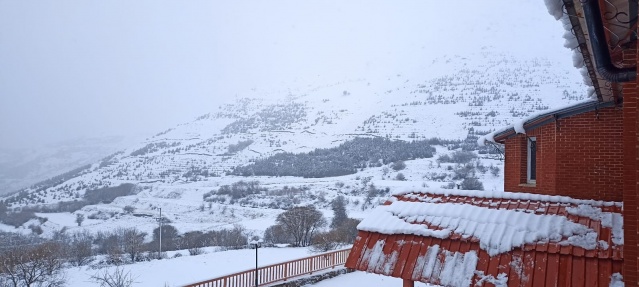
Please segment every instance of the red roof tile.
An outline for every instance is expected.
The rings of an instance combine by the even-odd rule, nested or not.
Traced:
[[[394,218],[382,218],[380,225],[397,223],[401,226],[396,229],[376,226],[374,222],[364,220],[346,264],[349,268],[406,279],[448,286],[491,286],[499,282],[514,286],[609,286],[611,274],[621,272],[623,248],[623,238],[619,238],[619,230],[613,230],[613,225],[619,227],[621,204],[586,201],[556,200],[545,197],[522,200],[520,196],[491,198],[486,196],[454,195],[448,196],[441,194],[424,192],[397,195],[381,209],[388,211],[385,216]],[[563,219],[570,226],[577,226],[588,230],[587,234],[581,237],[597,244],[584,244],[580,241],[569,241],[569,233],[559,238],[534,238],[521,245],[506,246],[520,241],[512,239],[518,236],[527,236],[536,233],[519,233],[517,223],[513,226],[496,223],[495,218],[480,218],[486,210],[508,210],[516,212],[496,214],[514,215],[518,219],[527,219],[521,225],[534,226],[538,223],[541,230],[545,221]],[[458,209],[461,218],[443,216],[435,211],[439,207]],[[446,237],[429,231],[450,231]],[[482,222],[478,224],[472,220],[476,217]],[[400,202],[414,202],[407,205]],[[525,214],[541,215],[531,217]],[[420,205],[428,207],[420,209]],[[474,224],[476,229],[470,228]]]

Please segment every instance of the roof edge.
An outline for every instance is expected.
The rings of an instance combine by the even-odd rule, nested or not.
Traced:
[[[515,127],[511,126],[502,130],[494,132],[492,135],[492,142],[504,144],[504,141],[517,135],[518,134],[522,134],[558,120],[585,113],[603,108],[613,107],[617,105],[614,101],[603,102],[599,102],[595,100],[583,102],[570,106],[550,111],[524,119],[522,125],[524,132],[516,131]],[[491,141],[489,136],[483,139]]]

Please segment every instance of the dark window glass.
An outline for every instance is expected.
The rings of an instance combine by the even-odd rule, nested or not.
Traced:
[[[528,169],[529,175],[529,180],[536,180],[536,139],[529,139],[529,158],[528,156],[529,162],[529,171]]]

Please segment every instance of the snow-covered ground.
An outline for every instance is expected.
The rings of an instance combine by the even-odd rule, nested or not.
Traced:
[[[205,248],[206,254],[191,256],[185,251],[169,252],[169,257],[181,252],[182,257],[125,265],[119,267],[114,266],[106,267],[106,269],[86,266],[66,269],[67,287],[98,286],[90,277],[99,273],[103,274],[107,269],[111,274],[116,268],[120,268],[126,273],[130,273],[135,279],[134,286],[181,286],[222,276],[228,274],[253,269],[255,265],[255,249],[232,250],[220,252],[212,248]],[[356,271],[319,282],[308,286],[324,287],[345,286],[361,286],[394,287],[403,285],[401,279],[364,272]],[[259,248],[259,265],[262,266],[315,255],[306,248]],[[416,282],[415,287],[425,287],[434,285]]]
[[[355,272],[342,275],[329,279],[318,282],[318,283],[306,286],[323,287],[350,286],[364,286],[387,287],[398,287],[402,286],[402,279],[359,271],[355,271]],[[436,286],[420,282],[415,282],[415,287],[433,287]]]
[[[216,253],[215,248],[205,248],[206,255],[189,256],[187,251],[177,251],[184,256],[176,258],[165,259],[120,266],[125,273],[129,272],[134,277],[136,283],[132,286],[181,286],[251,269],[255,268],[255,249],[230,250]],[[306,248],[259,248],[258,258],[260,266],[268,265],[314,255]],[[91,280],[91,276],[95,275],[99,272],[103,274],[105,270],[92,268],[88,266],[67,268],[67,287],[99,286]],[[106,269],[111,273],[118,267],[110,266]],[[178,252],[168,252],[169,257],[173,257]]]

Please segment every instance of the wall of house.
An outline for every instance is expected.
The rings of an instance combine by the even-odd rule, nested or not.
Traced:
[[[639,197],[639,105],[639,90],[637,80],[622,84],[624,129],[623,138],[624,159],[623,190],[623,201],[624,207],[623,211],[624,229],[624,264],[623,275],[626,286],[639,286],[639,208],[637,204]],[[637,54],[637,48],[635,45],[634,49],[624,51],[623,56],[623,61],[624,67],[630,67],[639,65]]]
[[[554,195],[556,194],[555,173],[556,164],[555,163],[555,129],[554,125],[546,125],[528,132],[526,135],[518,135],[506,141],[505,150],[505,190],[523,192]],[[537,145],[537,179],[535,184],[528,184],[527,181],[527,137],[535,137]]]
[[[623,179],[623,143],[622,139],[623,129],[623,119],[621,110],[613,107],[585,113],[562,119],[535,129],[527,131],[527,135],[519,135],[506,140],[505,179],[505,191],[511,191],[553,195],[561,195],[570,196],[575,198],[614,201],[622,201]],[[527,184],[527,137],[535,137],[537,141],[537,178],[535,184]]]

